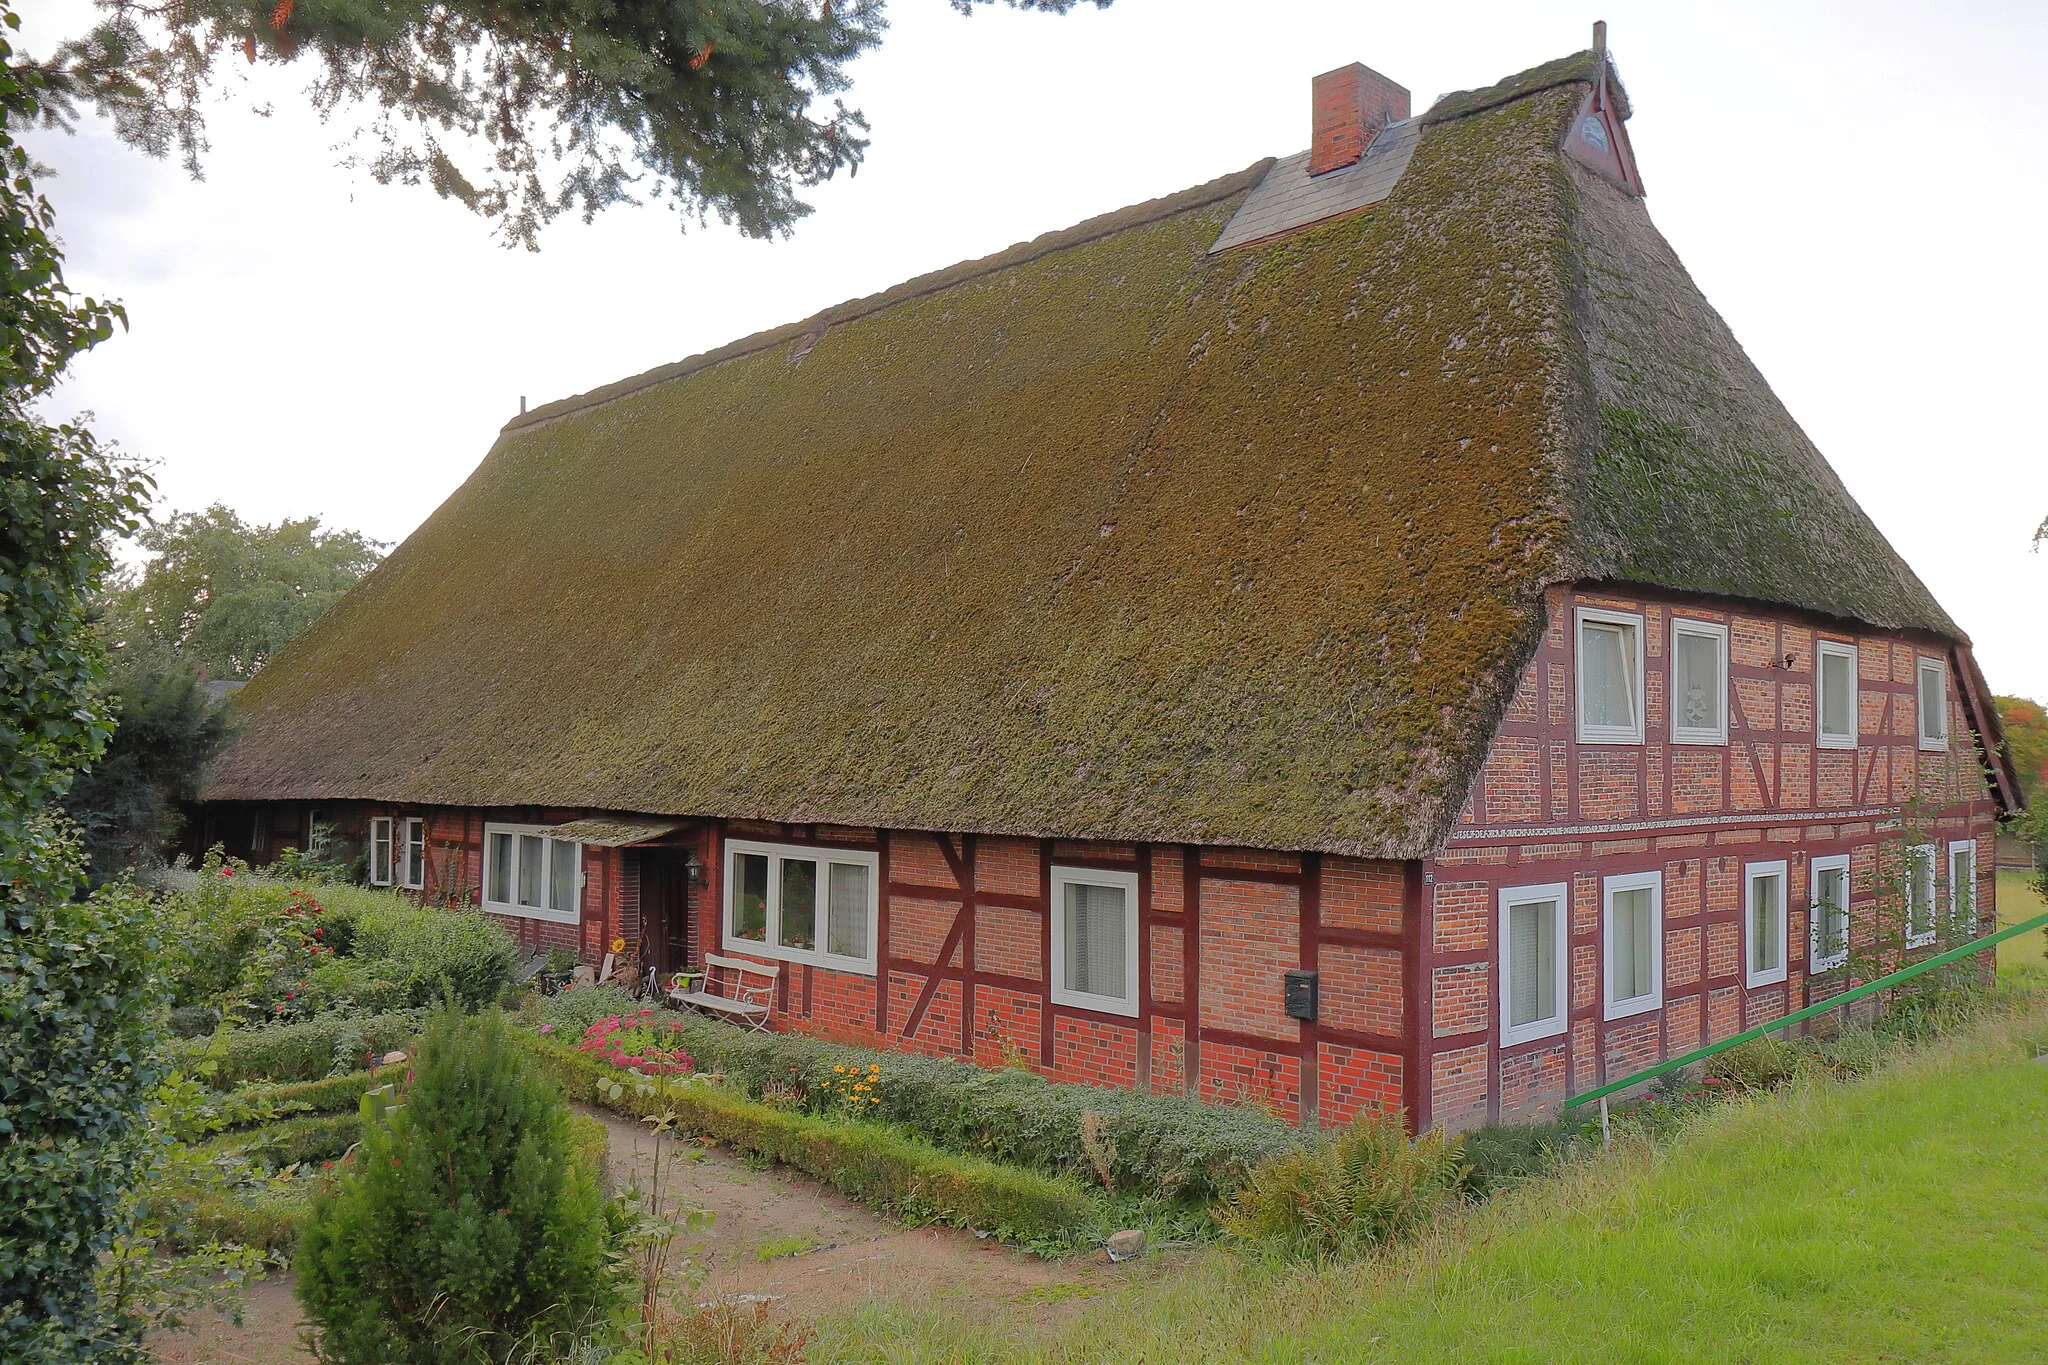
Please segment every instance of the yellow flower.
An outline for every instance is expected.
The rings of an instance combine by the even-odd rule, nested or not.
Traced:
[[[614,953],[623,953],[626,948],[626,940],[622,937],[616,937],[611,941],[610,950]]]
[[[835,1065],[834,1069],[836,1073],[844,1074],[846,1068],[842,1065]]]
[[[875,1104],[879,1103],[879,1097],[870,1097],[869,1102]]]

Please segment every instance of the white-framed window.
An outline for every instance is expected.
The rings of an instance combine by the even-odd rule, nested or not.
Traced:
[[[400,884],[406,888],[417,890],[424,888],[425,853],[425,820],[421,817],[406,817],[402,822],[402,839],[397,851]]]
[[[1569,891],[1563,883],[1503,889],[1499,896],[1499,937],[1501,961],[1501,1028],[1503,1044],[1510,1045],[1561,1034],[1567,1029],[1568,994],[1567,975],[1567,931]]]
[[[483,908],[499,913],[563,923],[580,921],[580,893],[583,882],[580,843],[547,837],[545,826],[486,823],[485,838]]]
[[[1612,1021],[1662,1007],[1661,872],[1651,871],[1610,876],[1603,880],[1605,1017]]]
[[[1778,860],[1747,864],[1745,868],[1745,952],[1746,986],[1754,988],[1786,980],[1787,932],[1786,896],[1787,862]]]
[[[368,822],[368,882],[375,886],[390,886],[393,880],[393,819],[389,817],[372,817]]]
[[[1131,1016],[1138,1016],[1138,881],[1135,873],[1054,866],[1051,873],[1054,914],[1051,929],[1052,971],[1050,997],[1057,1004]]]
[[[1949,886],[1949,905],[1951,932],[1960,937],[1972,936],[1976,929],[1976,845],[1974,840],[1951,841],[1948,848]]]
[[[1726,744],[1728,731],[1728,627],[1718,623],[1673,617],[1671,624],[1669,670],[1669,694],[1672,742],[1687,744]]]
[[[818,846],[786,845],[730,840],[726,844],[723,916],[723,941],[727,950],[871,975],[876,974],[876,927],[878,922],[879,858],[875,852]]]
[[[1917,662],[1918,729],[1919,749],[1934,751],[1946,750],[1949,746],[1947,688],[1947,668],[1942,660],[1922,657]]]
[[[1936,936],[1935,911],[1937,846],[1930,843],[1908,847],[1905,853],[1905,946],[1910,949],[1922,947],[1932,943]]]
[[[1816,700],[1817,744],[1823,748],[1856,748],[1858,741],[1858,667],[1856,646],[1835,641],[1819,640],[1816,645]]]
[[[1582,743],[1641,743],[1644,737],[1642,695],[1643,659],[1642,617],[1635,614],[1581,607],[1577,613],[1577,644],[1576,657],[1578,737]]]
[[[1816,973],[1830,971],[1846,963],[1849,953],[1851,876],[1849,855],[1816,856],[1810,862],[1811,898],[1809,918],[1809,971]]]

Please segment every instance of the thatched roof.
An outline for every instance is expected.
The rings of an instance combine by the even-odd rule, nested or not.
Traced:
[[[1073,836],[1224,842],[1400,857],[1430,852],[1448,827],[1537,634],[1546,584],[1598,576],[1783,602],[1881,626],[1957,632],[1790,420],[1629,194],[1568,164],[1557,149],[1596,66],[1583,55],[1437,106],[1389,198],[1375,208],[1212,257],[1209,247],[1268,163],[521,417],[434,517],[245,689],[240,739],[212,770],[208,796],[510,804]]]

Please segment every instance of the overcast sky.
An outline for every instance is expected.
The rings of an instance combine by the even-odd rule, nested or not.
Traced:
[[[1394,6],[1354,0],[1129,0],[1063,17],[987,11],[962,19],[941,0],[890,0],[891,34],[857,69],[852,102],[871,119],[873,146],[861,175],[822,187],[792,239],[758,243],[652,205],[552,227],[537,254],[502,249],[483,222],[423,189],[385,188],[333,165],[341,130],[305,112],[300,75],[261,72],[215,107],[204,183],[119,145],[103,126],[37,138],[76,288],[126,302],[133,328],[78,363],[57,408],[94,411],[98,430],[154,464],[165,512],[224,502],[256,521],[311,514],[392,542],[404,538],[467,476],[517,406],[576,393],[1075,221],[1305,147],[1312,75],[1360,59],[1429,100],[1588,46],[1591,20],[1603,16],[1636,112],[1629,127],[1656,221],[1789,407],[1887,534],[1974,639],[1993,688],[2048,698],[2048,554],[2029,554],[2030,532],[2048,512],[2048,440],[2042,422],[2048,307],[2048,4],[1573,4],[1526,0]],[[25,46],[40,55],[91,13],[81,0],[29,5]]]

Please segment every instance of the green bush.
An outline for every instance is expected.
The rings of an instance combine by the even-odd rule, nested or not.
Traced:
[[[339,1362],[470,1362],[543,1355],[608,1317],[623,1292],[614,1251],[622,1220],[574,1158],[570,1116],[558,1090],[521,1052],[497,1012],[465,1017],[450,1010],[435,1019],[423,1043],[415,1080],[389,1122],[372,1123],[332,1190],[315,1195],[295,1256],[298,1297],[317,1328],[322,1359]]]
[[[338,887],[330,893],[329,916],[350,944],[343,960],[378,960],[403,970],[392,975],[405,992],[401,1003],[413,1006],[433,1005],[449,994],[466,1009],[475,1010],[496,1003],[511,984],[519,962],[519,951],[509,936],[477,910],[416,906],[398,895]]]
[[[1705,1073],[1709,1080],[1744,1090],[1768,1090],[1789,1081],[1798,1069],[1802,1053],[1808,1049],[1771,1035],[1765,1035],[1727,1049],[1706,1060]]]
[[[211,1146],[226,1154],[237,1155],[272,1172],[295,1166],[337,1160],[360,1139],[362,1124],[358,1113],[297,1116],[218,1138]]]
[[[1466,1168],[1463,1185],[1474,1198],[1484,1199],[1519,1181],[1547,1174],[1584,1139],[1587,1124],[1579,1118],[1563,1117],[1541,1122],[1488,1124],[1462,1134],[1462,1155]]]
[[[564,989],[551,996],[530,995],[525,998],[536,1001],[538,1022],[564,1041],[575,1042],[593,1025],[603,1018],[630,1013],[645,1006],[617,986],[593,986]]]
[[[227,1029],[209,1037],[179,1041],[170,1050],[174,1063],[188,1074],[203,1075],[215,1086],[225,1088],[252,1081],[301,1082],[340,1075],[362,1067],[367,1057],[402,1048],[419,1030],[422,1016],[417,1012],[402,1012],[361,1018],[327,1015],[299,1022]]]
[[[1270,1244],[1287,1255],[1322,1257],[1354,1254],[1380,1245],[1428,1222],[1458,1196],[1463,1172],[1461,1144],[1434,1128],[1411,1143],[1398,1116],[1366,1111],[1346,1130],[1304,1150],[1279,1155],[1254,1167],[1241,1189],[1218,1209],[1218,1221],[1234,1236]]]
[[[714,1137],[740,1152],[775,1160],[819,1179],[870,1205],[976,1228],[1016,1241],[1055,1237],[1087,1223],[1093,1213],[1087,1194],[1069,1181],[940,1150],[890,1124],[868,1120],[832,1119],[769,1108],[729,1088],[706,1082],[657,1082],[632,1076],[558,1042],[529,1037],[527,1047],[575,1098],[646,1118],[673,1111],[686,1129]]]
[[[1251,1165],[1269,1156],[1301,1148],[1308,1136],[1260,1109],[1208,1105],[1192,1099],[1085,1085],[1053,1083],[1021,1068],[989,1069],[966,1062],[868,1050],[791,1034],[759,1032],[688,1016],[680,1038],[701,1072],[723,1074],[757,1100],[771,1083],[782,1093],[795,1092],[813,1114],[834,1109],[834,1067],[882,1067],[875,1117],[903,1125],[942,1147],[1100,1184],[1081,1135],[1084,1115],[1097,1114],[1102,1140],[1094,1150],[1108,1159],[1113,1189],[1207,1200],[1234,1189]],[[582,1003],[553,1006],[563,1021],[556,1030],[570,1044],[581,1034],[569,1013]],[[566,1001],[603,993],[585,988],[554,999]]]
[[[266,1189],[205,1194],[196,1199],[182,1221],[181,1235],[172,1242],[175,1249],[209,1242],[230,1243],[284,1254],[293,1250],[309,1210],[308,1186],[303,1184],[283,1190]]]

